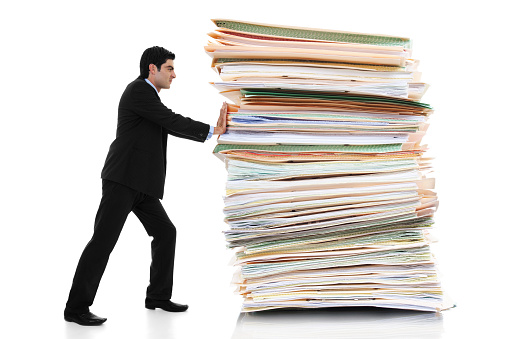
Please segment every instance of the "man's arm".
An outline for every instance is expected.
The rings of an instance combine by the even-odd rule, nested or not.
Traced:
[[[226,123],[227,105],[224,101],[220,111],[220,113],[216,127],[210,126],[209,128],[209,132],[207,137],[206,140],[210,139],[212,135],[217,134],[215,135],[220,135],[224,133],[226,130]],[[165,130],[168,134],[183,138],[189,139],[190,138],[186,136],[181,134],[177,134],[166,129]],[[190,139],[193,140],[195,139]]]
[[[169,134],[188,139],[201,142],[205,141],[208,134],[210,126],[201,122],[192,119],[173,112],[172,110],[167,108],[160,100],[157,95],[151,87],[143,84],[134,87],[131,94],[132,104],[135,113],[163,127]]]

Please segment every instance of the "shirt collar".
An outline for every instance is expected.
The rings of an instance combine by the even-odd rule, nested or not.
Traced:
[[[148,79],[149,78],[145,78],[145,80],[153,89],[154,87],[154,89],[156,92],[157,94],[158,92],[156,88]]]

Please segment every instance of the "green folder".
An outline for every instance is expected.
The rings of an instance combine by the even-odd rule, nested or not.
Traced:
[[[364,153],[376,153],[397,152],[402,150],[402,144],[392,144],[370,145],[247,145],[225,144],[217,144],[213,152],[218,153],[222,151],[237,150],[254,150],[261,151],[284,152],[341,152]]]
[[[269,96],[280,97],[303,98],[311,98],[333,100],[344,100],[362,102],[384,103],[432,109],[432,108],[429,104],[423,103],[417,101],[401,99],[392,97],[387,97],[371,95],[353,94],[349,93],[345,94],[334,92],[314,92],[295,90],[280,90],[268,88],[269,89],[260,89],[262,88],[252,89],[247,88],[239,90],[244,97]]]
[[[273,36],[306,39],[365,44],[384,46],[401,46],[407,48],[411,48],[411,40],[407,38],[379,35],[356,33],[334,31],[307,29],[309,28],[285,27],[279,26],[258,24],[238,21],[214,19],[213,21],[217,27],[230,29],[235,31]]]

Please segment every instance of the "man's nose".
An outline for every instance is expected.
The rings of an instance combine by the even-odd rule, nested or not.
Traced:
[[[172,73],[172,78],[176,78],[176,75],[174,71]]]

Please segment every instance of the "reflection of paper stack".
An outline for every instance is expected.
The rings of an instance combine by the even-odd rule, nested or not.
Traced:
[[[360,338],[364,339],[377,338],[399,339],[418,338],[440,338],[444,331],[443,324],[443,315],[439,313],[421,312],[411,312],[403,310],[393,310],[361,307],[355,308],[344,308],[313,310],[304,310],[284,312],[276,310],[268,312],[240,313],[232,339],[260,338],[267,339],[301,339],[318,338],[322,339],[337,338]]]
[[[241,267],[233,279],[244,298],[243,312],[287,307],[308,308],[347,306],[371,306],[430,311],[446,309],[430,249],[428,233],[438,201],[433,190],[435,180],[424,175],[430,168],[430,160],[424,157],[425,148],[420,142],[427,128],[426,120],[433,108],[419,101],[428,86],[419,82],[418,61],[410,59],[410,41],[404,38],[264,25],[224,20],[213,20],[219,28],[210,35],[214,40],[205,48],[223,81],[213,85],[236,104],[229,104],[228,132],[219,137],[215,153],[225,161],[228,173],[224,212],[230,229],[225,232],[229,247],[237,249],[235,264]]]

